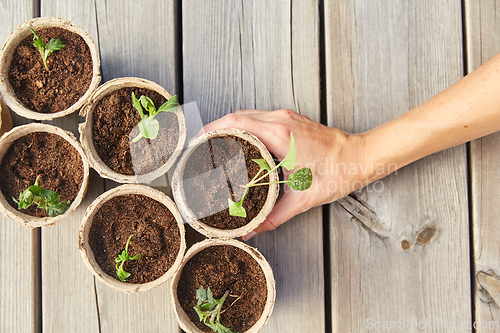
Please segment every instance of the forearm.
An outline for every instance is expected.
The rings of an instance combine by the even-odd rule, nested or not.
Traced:
[[[403,115],[364,134],[366,141],[365,157],[368,163],[386,166],[386,174],[394,171],[395,167],[400,168],[421,158],[434,153],[500,130],[500,55],[497,56],[449,88]],[[370,175],[370,180],[374,181],[384,175]],[[388,165],[394,166],[389,170]]]

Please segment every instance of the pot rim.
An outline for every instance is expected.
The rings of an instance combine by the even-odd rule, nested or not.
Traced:
[[[183,260],[171,283],[171,292],[174,309],[179,325],[182,329],[188,333],[203,333],[190,319],[180,304],[177,295],[177,287],[183,268],[189,260],[202,250],[211,246],[228,245],[234,246],[241,249],[251,255],[257,262],[263,271],[266,279],[267,295],[266,303],[263,311],[260,317],[255,324],[243,333],[255,333],[259,332],[269,320],[274,307],[276,295],[275,281],[273,272],[268,262],[262,254],[257,249],[237,240],[228,238],[221,238],[219,239],[206,239],[193,245],[187,252]]]
[[[146,174],[136,175],[125,175],[114,171],[106,165],[98,155],[93,142],[93,135],[92,131],[93,123],[93,112],[97,103],[104,97],[113,92],[122,88],[133,87],[146,88],[154,91],[162,95],[168,100],[172,97],[163,87],[152,81],[140,78],[132,77],[123,77],[108,81],[96,89],[81,110],[80,115],[86,117],[85,122],[79,124],[80,142],[89,159],[90,165],[98,172],[101,177],[110,179],[120,183],[148,183],[165,174],[175,162],[181,153],[185,143],[186,137],[186,127],[183,109],[179,107],[177,111],[177,116],[179,127],[179,138],[176,148],[168,160],[159,168]]]
[[[81,225],[78,234],[78,239],[79,247],[84,262],[87,267],[100,281],[114,289],[127,293],[133,293],[142,292],[163,284],[171,278],[179,268],[186,248],[185,235],[185,231],[180,214],[177,209],[174,202],[164,193],[148,186],[137,184],[125,184],[104,192],[89,205],[83,217]],[[179,228],[181,243],[176,259],[170,268],[160,277],[150,282],[139,284],[123,282],[106,274],[97,263],[89,243],[89,234],[94,215],[104,203],[113,198],[119,196],[128,194],[140,194],[151,198],[163,204],[173,215]]]
[[[206,133],[190,142],[189,146],[183,154],[174,172],[172,179],[172,186],[174,198],[181,214],[188,223],[196,230],[209,238],[234,238],[243,236],[256,228],[262,223],[273,208],[277,199],[279,192],[279,185],[275,184],[269,185],[269,191],[264,205],[258,215],[247,224],[239,228],[226,230],[215,228],[205,224],[198,220],[192,210],[188,207],[184,192],[182,176],[188,160],[196,148],[201,144],[212,138],[224,135],[232,135],[244,139],[258,148],[262,156],[268,163],[271,168],[275,168],[275,164],[271,155],[263,143],[257,137],[252,134],[242,130],[232,128],[224,130],[214,130]],[[278,173],[275,171],[270,174],[270,181],[274,182],[278,180]]]
[[[15,28],[11,33],[3,45],[0,54],[0,96],[11,109],[19,115],[29,119],[42,120],[49,120],[65,116],[72,113],[81,108],[97,87],[101,81],[100,70],[100,62],[99,53],[95,43],[88,33],[68,20],[54,17],[44,17],[29,20]],[[92,59],[92,80],[86,92],[82,95],[78,101],[66,109],[56,113],[40,113],[26,108],[18,99],[9,81],[8,74],[14,51],[21,41],[31,34],[30,26],[36,30],[43,28],[55,27],[64,29],[79,35],[84,39],[89,48]]]
[[[37,132],[46,132],[58,135],[70,143],[72,147],[76,149],[82,159],[84,175],[78,194],[69,207],[64,213],[55,217],[35,217],[24,213],[11,206],[7,201],[3,193],[0,190],[0,211],[10,219],[22,225],[32,228],[55,224],[67,217],[79,206],[87,190],[89,174],[89,163],[85,154],[80,144],[71,132],[67,132],[60,128],[52,125],[36,123],[31,123],[24,125],[15,127],[11,130],[0,137],[0,164],[8,149],[14,141],[30,133]]]

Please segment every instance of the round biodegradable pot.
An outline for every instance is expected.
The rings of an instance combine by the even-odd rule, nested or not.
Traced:
[[[133,293],[145,291],[162,284],[171,278],[180,266],[186,247],[185,242],[185,232],[181,217],[173,201],[163,193],[150,187],[136,184],[126,184],[105,192],[92,202],[86,210],[79,232],[79,249],[86,265],[96,277],[108,286],[126,293]],[[123,268],[130,275],[123,283],[117,276],[115,259],[125,248],[127,240],[131,235],[128,252],[131,257],[140,254],[140,259],[127,261]]]
[[[0,136],[12,129],[13,125],[12,117],[8,108],[2,100],[0,100]]]
[[[199,333],[212,331],[200,321],[196,312],[193,308],[197,303],[197,291],[202,285],[206,291],[209,287],[215,299],[220,299],[225,292],[230,291],[221,309],[220,321],[222,325],[240,333],[254,333],[259,332],[269,320],[274,306],[276,293],[274,276],[270,265],[258,250],[234,239],[207,239],[192,246],[186,254],[178,271],[172,280],[171,291],[174,308],[180,326],[186,333]]]
[[[64,131],[60,128],[46,124],[33,123],[17,127],[6,133],[0,139],[0,169],[2,173],[0,197],[0,211],[10,219],[31,228],[55,224],[68,216],[78,207],[87,190],[89,173],[89,164],[81,146],[72,133]],[[61,196],[61,200],[71,200],[71,204],[63,214],[53,217],[39,215],[46,215],[44,210],[37,208],[35,204],[26,210],[19,210],[11,197],[18,199],[20,191],[25,191],[29,186],[33,185],[39,176],[39,185],[45,189],[56,191]],[[21,187],[13,191],[13,184]],[[47,153],[46,157],[40,153]],[[69,197],[70,193],[74,193]]]
[[[244,186],[259,172],[260,166],[252,159],[265,159],[271,169],[275,167],[272,156],[262,142],[252,134],[236,129],[211,131],[192,141],[182,156],[173,175],[172,182],[173,194],[178,207],[185,220],[197,231],[210,238],[233,238],[242,236],[253,230],[263,222],[274,206],[279,193],[279,184],[250,187],[243,201],[247,216],[243,217],[230,215],[228,198],[235,202],[240,201],[245,190]],[[277,170],[273,172],[261,182],[278,182]]]
[[[0,58],[0,95],[12,111],[26,118],[40,120],[48,120],[70,114],[81,108],[101,81],[99,53],[93,40],[85,31],[69,21],[63,19],[51,17],[31,19],[14,29],[3,46]],[[47,59],[49,71],[46,70],[39,52],[33,44],[33,35],[30,28],[34,29],[47,44],[49,37],[59,38],[56,32],[47,32],[49,36],[43,37],[46,31],[54,29],[58,32],[74,36],[75,43],[71,43],[59,50],[52,53]],[[74,87],[76,81],[84,78],[88,85],[87,89],[78,90]],[[85,59],[91,59],[91,64],[81,65],[83,54],[87,55]],[[15,75],[21,84],[14,84],[11,80]],[[85,43],[87,47],[82,46],[81,42]]]
[[[136,142],[132,141],[139,133],[138,124],[141,118],[139,113],[133,106],[131,99],[131,91],[135,94],[138,99],[143,95],[150,97],[157,108],[172,97],[166,90],[154,82],[140,78],[126,77],[109,81],[99,87],[82,109],[80,115],[85,116],[87,120],[79,126],[80,140],[92,167],[104,178],[108,178],[121,183],[148,183],[166,173],[181,154],[186,138],[186,128],[184,115],[180,106],[176,108],[177,113],[163,112],[157,114],[155,118],[160,124],[158,135],[155,139],[147,139],[143,137]]]

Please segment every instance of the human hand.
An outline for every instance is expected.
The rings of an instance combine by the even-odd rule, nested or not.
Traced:
[[[295,191],[286,186],[283,196],[279,199],[271,212],[260,226],[241,238],[246,241],[258,233],[274,229],[293,217],[314,207],[332,202],[341,198],[353,191],[367,185],[366,180],[368,176],[364,160],[364,136],[349,134],[334,128],[327,127],[291,110],[266,111],[256,110],[241,110],[225,116],[203,127],[197,135],[217,129],[237,128],[253,134],[261,140],[271,153],[275,155],[280,161],[287,155],[290,143],[290,131],[294,134],[296,142],[297,160],[295,169],[290,171],[283,169],[285,179],[292,173],[303,167],[309,167],[313,174],[313,182],[310,188],[304,191]]]

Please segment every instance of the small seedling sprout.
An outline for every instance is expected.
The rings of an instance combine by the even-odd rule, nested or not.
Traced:
[[[198,300],[197,304],[194,308],[198,315],[200,320],[207,326],[211,328],[214,332],[221,333],[237,333],[224,326],[220,322],[220,317],[222,306],[224,302],[229,294],[229,289],[220,299],[216,299],[215,300],[209,286],[206,290],[202,285],[196,292],[196,299]]]
[[[30,28],[34,36],[33,39],[34,43],[33,45],[38,49],[42,57],[46,70],[49,71],[49,69],[47,63],[47,59],[54,51],[58,51],[59,50],[65,46],[59,38],[55,39],[54,38],[50,39],[50,41],[45,44],[44,43],[42,39],[36,34],[35,30],[31,27]]]
[[[39,207],[37,208],[44,209],[48,213],[49,217],[54,217],[63,214],[67,210],[70,205],[70,201],[60,201],[60,195],[54,191],[44,189],[37,184],[41,175],[38,175],[35,181],[35,184],[31,186],[26,190],[19,194],[19,198],[17,201],[13,196],[12,198],[14,202],[18,205],[18,210],[27,209],[34,203]]]
[[[126,282],[126,278],[130,277],[131,273],[126,272],[123,268],[124,264],[127,260],[137,260],[139,259],[141,255],[139,254],[136,255],[132,257],[131,258],[128,252],[128,249],[130,241],[133,236],[131,234],[126,243],[125,249],[123,250],[121,254],[120,253],[116,259],[115,257],[116,265],[116,272],[118,277],[122,282]]]
[[[275,184],[285,183],[292,189],[300,191],[306,190],[312,185],[312,172],[310,168],[302,168],[290,175],[287,180],[272,182],[258,183],[281,166],[291,171],[295,166],[296,162],[296,154],[295,139],[292,132],[290,134],[290,146],[287,156],[277,165],[272,170],[265,159],[255,159],[251,160],[259,165],[260,169],[250,182],[244,185],[245,190],[239,202],[234,202],[230,199],[228,199],[229,209],[229,214],[232,216],[237,216],[246,218],[247,214],[245,209],[243,206],[243,201],[250,187]],[[261,176],[260,176],[263,171],[268,171]]]
[[[154,105],[153,101],[148,97],[143,94],[138,100],[133,91],[131,95],[133,105],[140,115],[141,119],[138,124],[140,132],[132,141],[134,143],[144,137],[148,139],[154,139],[157,137],[159,130],[159,123],[155,116],[159,113],[164,111],[173,113],[177,114],[178,101],[176,95],[172,96],[168,101],[163,104],[157,109]],[[149,113],[145,115],[143,108]]]

